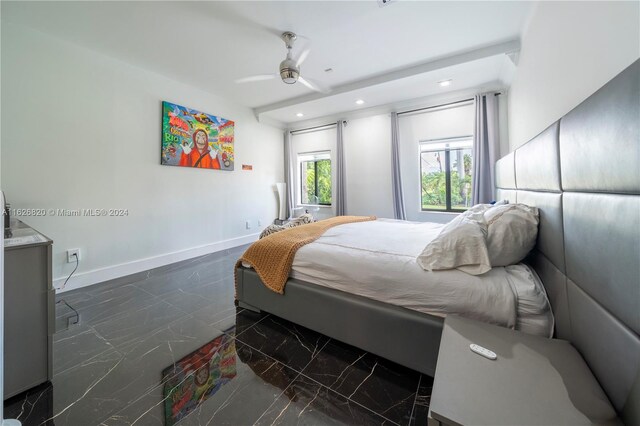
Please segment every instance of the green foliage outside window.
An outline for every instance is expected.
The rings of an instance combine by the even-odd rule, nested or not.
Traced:
[[[437,171],[428,173],[423,172],[421,182],[421,193],[422,209],[446,210],[446,198],[447,194],[446,175],[446,171]],[[464,153],[463,160],[463,169],[464,173],[461,177],[457,170],[457,165],[454,163],[451,171],[451,203],[452,209],[465,209],[471,205],[471,155]]]
[[[331,205],[332,196],[331,175],[331,160],[325,158],[324,160],[308,161],[303,163],[303,174],[306,175],[306,184],[303,190],[303,204],[315,204],[315,198],[317,195],[317,204],[324,205]],[[317,172],[317,181],[316,178],[316,170]]]

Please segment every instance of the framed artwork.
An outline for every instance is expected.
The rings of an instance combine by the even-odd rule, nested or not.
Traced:
[[[162,141],[161,164],[175,166],[225,170],[230,171],[234,170],[234,121],[211,115],[169,102],[162,101]]]

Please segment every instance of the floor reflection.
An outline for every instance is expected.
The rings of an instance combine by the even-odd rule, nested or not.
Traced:
[[[52,426],[53,422],[49,420],[53,414],[53,387],[50,381],[26,391],[5,401],[4,410],[4,419],[17,419],[22,422],[22,426],[37,425],[43,425]]]
[[[165,369],[162,375],[164,384],[165,422],[166,426],[172,426],[192,412],[201,404],[214,394],[237,375],[236,362],[236,353],[235,340],[231,336],[235,330],[235,326],[210,342]]]

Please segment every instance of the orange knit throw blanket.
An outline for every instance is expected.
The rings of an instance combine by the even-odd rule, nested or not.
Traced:
[[[284,294],[284,288],[289,275],[296,251],[301,247],[314,241],[329,229],[335,226],[350,223],[375,220],[376,216],[339,216],[295,227],[271,234],[257,241],[249,247],[236,264],[236,269],[244,262],[252,266],[267,288],[280,294]]]

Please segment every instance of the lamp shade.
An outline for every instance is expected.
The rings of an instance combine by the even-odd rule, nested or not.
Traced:
[[[286,199],[286,183],[276,183],[276,192],[277,190],[279,204],[278,209],[278,220],[286,220],[288,215],[287,216]]]

